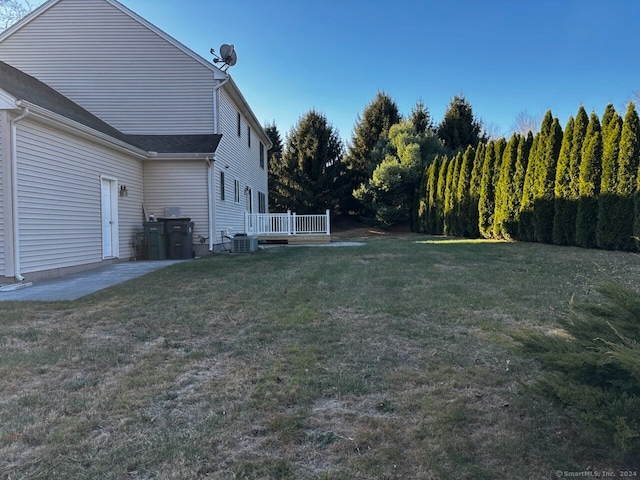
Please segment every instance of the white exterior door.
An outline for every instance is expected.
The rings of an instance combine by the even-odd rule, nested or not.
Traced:
[[[117,209],[116,180],[105,178],[101,178],[101,207],[102,229],[102,254],[103,258],[111,258],[117,256]]]

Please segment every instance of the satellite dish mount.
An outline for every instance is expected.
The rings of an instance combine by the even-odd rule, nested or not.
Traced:
[[[213,62],[216,64],[221,63],[223,64],[221,68],[222,71],[226,72],[230,67],[235,65],[237,61],[237,55],[234,48],[234,44],[222,44],[219,50],[220,54],[216,54],[213,48],[209,51],[214,57]]]

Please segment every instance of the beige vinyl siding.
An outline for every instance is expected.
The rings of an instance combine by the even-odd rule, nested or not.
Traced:
[[[157,217],[163,217],[165,207],[180,207],[181,217],[189,217],[194,223],[193,242],[199,244],[199,237],[208,238],[208,208],[207,185],[207,167],[204,159],[198,160],[164,160],[146,161],[144,167],[144,201],[145,209],[149,214],[153,213]]]
[[[196,134],[213,132],[213,71],[191,57],[135,19],[103,0],[62,0],[0,43],[0,58],[6,62],[51,86],[123,132],[133,134]]]
[[[135,232],[142,230],[142,162],[106,148],[33,122],[27,119],[18,125],[18,197],[20,254],[22,274],[100,262],[102,258],[101,200],[101,175],[115,179],[128,187],[129,194],[125,197],[118,196],[119,243],[120,259],[133,256],[131,240]]]

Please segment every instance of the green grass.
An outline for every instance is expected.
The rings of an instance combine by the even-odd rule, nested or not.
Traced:
[[[556,470],[568,471],[628,469],[635,466],[614,464],[613,456],[577,427],[571,416],[527,388],[540,374],[536,363],[515,353],[509,332],[520,329],[552,329],[568,311],[570,298],[588,299],[603,273],[628,284],[640,276],[638,255],[521,243],[453,241],[415,235],[366,237],[366,246],[329,248],[274,248],[247,255],[219,255],[173,266],[73,302],[45,303],[1,302],[0,310],[0,478],[146,479],[220,478],[328,479],[429,478],[437,479],[550,478]]]

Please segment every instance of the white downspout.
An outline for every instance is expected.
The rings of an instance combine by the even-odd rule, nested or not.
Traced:
[[[215,164],[216,156],[215,151],[212,159],[207,158],[207,178],[208,196],[209,244],[209,252],[213,252],[215,239],[214,218],[215,205],[213,183],[213,175],[214,171],[213,167]],[[219,109],[219,89],[230,80],[231,76],[227,75],[227,77],[217,83],[213,90],[213,134],[220,134]]]
[[[17,138],[17,129],[16,124],[26,118],[30,112],[28,108],[24,107],[21,114],[10,122],[11,124],[11,163],[12,177],[11,181],[12,185],[12,206],[13,228],[14,258],[14,277],[21,282],[25,279],[21,274],[20,269],[19,226],[18,203],[18,177],[17,173],[18,167]],[[19,100],[15,102],[19,108],[22,102]]]

